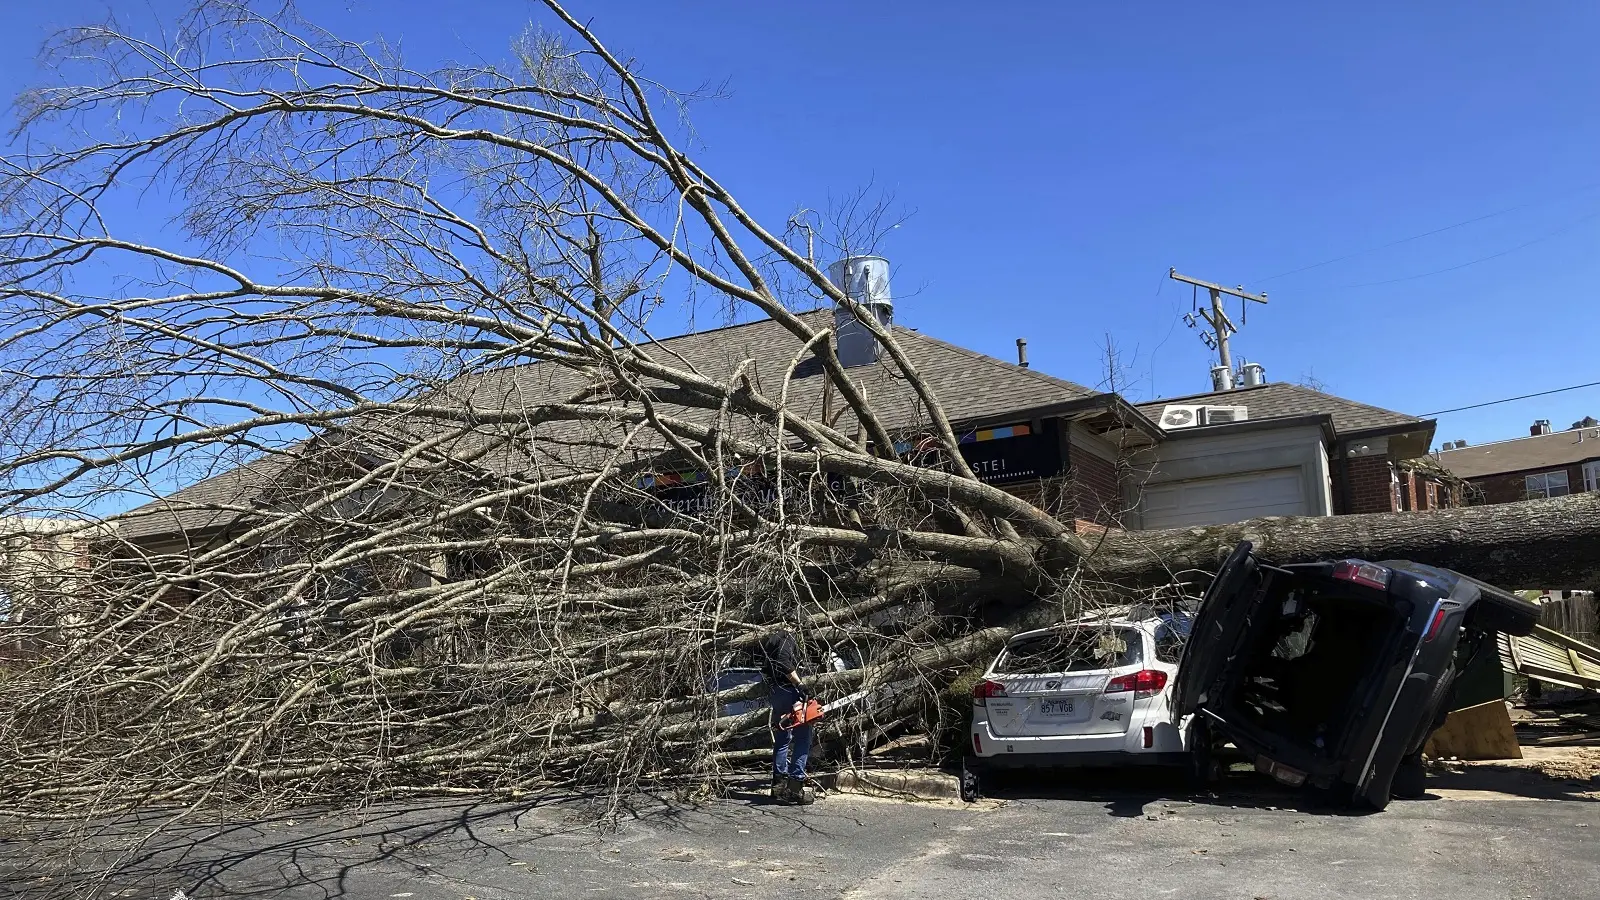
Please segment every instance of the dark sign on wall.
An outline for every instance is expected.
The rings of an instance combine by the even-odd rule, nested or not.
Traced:
[[[1064,467],[1057,420],[1047,419],[1038,429],[1030,423],[1019,423],[965,432],[958,436],[960,452],[976,476],[983,482],[997,484],[1045,478],[1060,474]],[[919,438],[898,443],[897,449],[905,462],[926,467],[946,467],[937,440],[925,435]]]
[[[1063,462],[1056,420],[1044,420],[1040,429],[1025,423],[980,430],[962,435],[959,450],[970,468],[981,481],[995,484],[1052,477],[1062,472]]]

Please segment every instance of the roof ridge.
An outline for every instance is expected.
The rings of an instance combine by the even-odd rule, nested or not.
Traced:
[[[1274,387],[1288,383],[1271,382],[1257,385],[1237,387],[1227,391],[1207,391],[1167,398],[1160,398],[1138,402],[1133,405],[1142,406],[1161,404],[1170,404],[1200,397],[1260,390],[1269,387]]]
[[[738,322],[698,331],[689,331],[664,337],[653,337],[645,341],[631,341],[632,346],[639,348],[662,347],[670,352],[669,343],[714,334],[718,332],[769,324],[782,326],[774,317],[767,317],[746,322]],[[447,385],[464,378],[503,375],[543,365],[551,361],[534,359],[520,362],[502,367],[493,367],[471,370],[450,378],[444,383]],[[817,307],[807,310],[790,310],[792,314],[802,317],[826,311],[826,307]]]
[[[1198,398],[1262,391],[1270,388],[1283,389],[1313,396],[1385,414],[1407,418],[1419,422],[1428,420],[1410,414],[1333,394],[1289,382],[1269,382],[1259,385],[1238,387],[1225,391],[1213,391],[1140,402],[1135,406],[1146,406],[1158,404],[1170,404]]]
[[[1520,441],[1529,441],[1544,438],[1550,438],[1565,434],[1569,434],[1591,430],[1594,426],[1577,429],[1567,429],[1559,431],[1553,431],[1548,434],[1532,435],[1527,435],[1476,444],[1471,444],[1455,449],[1438,451],[1439,455],[1456,452],[1462,450],[1482,449],[1502,444],[1514,443]]]

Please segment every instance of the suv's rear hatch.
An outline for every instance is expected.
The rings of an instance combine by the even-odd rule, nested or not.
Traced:
[[[1189,637],[1182,654],[1174,685],[1172,701],[1175,715],[1179,717],[1191,714],[1208,699],[1207,693],[1218,679],[1236,651],[1244,630],[1243,626],[1253,608],[1258,582],[1258,565],[1252,553],[1253,543],[1245,541],[1238,544],[1219,570],[1205,593],[1191,625]]]
[[[1115,677],[1137,672],[1143,660],[1142,634],[1131,627],[1074,627],[1015,637],[992,667],[989,679],[1004,686],[1004,695],[991,696],[986,702],[990,727],[998,737],[1081,735],[1125,733],[1130,724],[1134,694],[1126,690],[1107,695],[1106,685]]]

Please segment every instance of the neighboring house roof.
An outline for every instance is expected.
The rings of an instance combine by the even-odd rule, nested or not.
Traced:
[[[942,341],[896,324],[893,334],[954,423],[977,421],[1097,396],[1091,389]],[[727,380],[747,360],[746,374],[759,390],[776,400],[784,377],[802,343],[780,324],[769,319],[672,337],[639,346],[641,350],[666,365],[691,368],[710,379]],[[225,472],[134,510],[120,519],[122,536],[137,541],[226,526],[284,472],[293,455],[275,455]],[[591,384],[583,373],[554,363],[538,362],[470,374],[447,383],[427,399],[432,404],[456,402],[482,409],[520,409],[552,402],[565,402]],[[881,363],[848,369],[887,429],[914,429],[928,418],[899,370]],[[479,461],[493,470],[505,472],[571,463],[588,436],[596,436],[606,425],[564,422],[542,425],[537,437],[550,439],[550,447],[501,448]],[[824,406],[823,375],[815,361],[801,361],[789,386],[789,407],[803,417],[820,417]],[[715,411],[673,408],[668,413],[707,422]],[[818,310],[803,314],[815,328],[831,323],[832,310]],[[830,420],[846,408],[835,392],[829,404]],[[846,412],[834,426],[848,433],[857,428]],[[455,451],[471,452],[474,441],[463,438]]]
[[[293,457],[284,453],[257,458],[229,469],[123,514],[116,519],[118,538],[136,542],[165,537],[178,537],[185,533],[202,533],[228,526],[246,512],[251,503],[291,465]]]
[[[1170,398],[1136,404],[1141,411],[1159,422],[1163,407],[1172,404],[1210,405],[1246,405],[1250,420],[1307,415],[1326,415],[1331,417],[1335,430],[1341,435],[1413,425],[1427,425],[1431,434],[1432,422],[1417,417],[1331,395],[1295,384],[1274,382],[1256,386]]]
[[[1470,479],[1502,474],[1557,468],[1600,458],[1600,428],[1584,428],[1438,452],[1438,460],[1457,477]]]

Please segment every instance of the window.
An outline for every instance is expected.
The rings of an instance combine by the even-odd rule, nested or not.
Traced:
[[[1567,471],[1555,471],[1525,476],[1525,484],[1527,495],[1530,499],[1536,498],[1564,496],[1570,493]]]
[[[1143,660],[1142,641],[1140,632],[1130,629],[1069,628],[1023,638],[1010,644],[994,667],[995,674],[1051,674],[1114,668],[1138,664]]]
[[[1600,461],[1585,463],[1583,467],[1584,487],[1585,491],[1600,491]]]
[[[1155,631],[1155,655],[1159,661],[1174,664],[1179,663],[1193,623],[1192,617],[1186,613],[1162,614],[1161,621]]]

